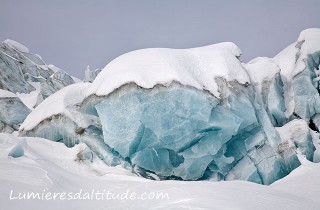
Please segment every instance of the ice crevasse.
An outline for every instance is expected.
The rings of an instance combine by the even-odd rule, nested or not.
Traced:
[[[246,180],[263,184],[269,184],[285,176],[300,165],[299,156],[304,155],[308,160],[318,162],[320,158],[318,133],[320,126],[319,70],[320,58],[320,29],[307,29],[301,33],[297,41],[273,58],[259,57],[245,64],[239,60],[241,53],[240,49],[233,43],[223,43],[191,49],[145,49],[131,52],[123,55],[110,62],[98,75],[92,83],[80,83],[67,86],[47,98],[31,112],[20,127],[20,135],[42,137],[55,141],[61,141],[70,147],[82,141],[108,165],[122,165],[137,174],[151,179],[212,180]]]

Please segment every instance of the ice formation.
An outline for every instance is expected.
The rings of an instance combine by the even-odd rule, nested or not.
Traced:
[[[0,90],[0,132],[12,133],[13,131],[18,129],[20,124],[24,121],[27,116],[31,111],[17,96],[17,95],[11,92],[4,90]]]
[[[19,98],[31,109],[38,105],[43,100],[58,90],[71,84],[75,83],[74,79],[62,70],[52,65],[46,65],[39,55],[30,53],[27,47],[15,41],[8,39],[1,43],[0,44],[0,89],[16,93]]]
[[[88,65],[86,70],[85,71],[85,75],[84,82],[93,82],[94,80],[101,71],[103,69],[97,69],[93,70],[89,68],[91,67]]]
[[[8,156],[15,158],[17,158],[23,156],[24,154],[23,144],[21,140],[20,142],[19,142],[14,146],[13,146],[8,154]]]
[[[288,174],[301,164],[297,154],[305,155],[309,161],[320,161],[319,144],[320,114],[319,82],[320,46],[320,29],[307,29],[301,33],[297,42],[290,46],[273,58],[257,58],[246,64],[241,63],[239,59],[241,52],[234,43],[224,43],[192,49],[144,49],[125,54],[114,60],[105,67],[92,83],[75,84],[61,89],[43,101],[26,119],[20,127],[20,135],[35,136],[63,142],[70,147],[82,141],[108,165],[116,165],[121,164],[139,175],[154,179],[170,179],[197,180],[201,179],[224,180],[241,179],[263,184],[270,184]]]

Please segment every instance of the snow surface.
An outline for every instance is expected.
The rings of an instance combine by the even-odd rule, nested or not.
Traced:
[[[15,49],[21,52],[28,53],[29,53],[29,49],[27,47],[16,41],[8,39],[7,39],[3,42],[9,45]]]
[[[0,98],[13,98],[17,97],[17,95],[9,91],[8,91],[1,89],[0,90]]]
[[[60,69],[61,68],[54,66],[56,65],[50,64],[46,66],[48,67],[47,68],[51,69],[54,73],[58,72],[59,71],[66,72],[64,70]],[[76,77],[70,75],[73,80],[77,83],[79,83],[83,82],[83,81]]]
[[[284,86],[284,94],[285,102],[287,110],[285,114],[286,114],[287,117],[291,115],[293,113],[295,104],[293,99],[294,95],[293,90],[291,83],[293,77],[292,72],[294,68],[296,61],[296,54],[298,53],[298,49],[296,48],[295,47],[297,43],[293,43],[283,50],[277,55],[272,59],[277,63],[281,70],[281,75]]]
[[[50,65],[47,65],[49,69],[50,69],[54,72],[56,72],[60,71],[60,68],[59,68],[52,64],[48,64]]]
[[[34,109],[32,113],[34,114],[28,116],[22,124],[18,130],[30,130],[40,123],[43,120],[50,117],[50,116],[64,113],[72,118],[72,114],[70,116],[67,108],[83,101],[85,96],[84,91],[91,83],[77,83],[68,86],[58,91],[47,98]]]
[[[289,46],[283,50],[277,55],[274,58],[274,59],[281,69],[281,74],[288,80],[292,79],[296,75],[302,71],[306,68],[306,59],[308,55],[320,50],[320,28],[311,28],[302,31],[297,41]]]
[[[293,210],[299,210],[303,209],[314,210],[319,209],[320,202],[318,198],[320,191],[320,165],[304,161],[302,165],[285,178],[269,186],[260,185],[243,181],[212,182],[208,181],[185,182],[177,181],[153,181],[134,176],[126,170],[119,167],[108,167],[95,155],[92,162],[77,160],[77,154],[85,149],[86,145],[80,144],[72,148],[67,148],[61,143],[49,141],[39,138],[18,138],[8,134],[0,134],[0,200],[1,206],[11,210],[32,209],[99,209],[103,210],[108,209],[202,209],[219,210],[223,209],[244,210],[267,210],[271,209],[278,210],[288,209]],[[49,192],[54,193],[69,192],[78,193],[82,189],[85,193],[93,190],[108,191],[115,193],[135,192],[138,196],[144,193],[168,193],[168,199],[140,200],[142,199],[131,200],[127,199],[101,200],[10,200],[10,194],[12,190],[12,197],[16,197],[18,193],[33,192]],[[17,158],[9,157],[8,153],[18,144],[22,145],[24,152],[23,156]]]
[[[299,42],[303,43],[299,52],[301,54],[300,55],[296,63],[298,63],[295,65],[297,65],[293,73],[295,76],[306,68],[306,61],[307,57],[309,54],[313,54],[314,52],[319,51],[320,47],[320,28],[309,28],[311,29],[307,29],[301,32],[300,35],[298,39],[298,44]]]
[[[245,64],[245,67],[250,77],[252,83],[254,83],[258,85],[261,85],[263,81],[270,81],[276,74],[280,72],[280,69],[278,65],[274,62],[272,58],[262,57],[258,57],[248,62],[250,63]]]
[[[287,47],[279,53],[272,59],[277,63],[281,70],[281,74],[289,81],[293,78],[292,72],[295,65],[296,59],[295,57],[298,52],[298,48],[295,47],[297,43],[295,42]]]
[[[314,196],[319,194],[320,181],[319,177],[320,173],[320,164],[318,163],[314,163],[307,161],[304,160],[301,166],[295,170],[291,172],[291,174],[283,179],[277,181],[271,186],[275,189],[278,189],[284,192],[293,193],[298,196],[307,200],[311,200],[315,202],[319,202],[319,196]]]
[[[250,82],[248,75],[238,58],[242,52],[234,43],[226,42],[203,47],[188,49],[174,49],[156,48],[139,50],[127,53],[110,62],[97,77],[86,94],[89,95],[95,94],[100,96],[107,95],[116,89],[127,83],[134,82],[139,86],[145,88],[151,88],[158,84],[168,85],[174,81],[178,82],[184,85],[192,86],[198,89],[208,90],[219,99],[220,94],[218,88],[215,78],[222,77],[229,81],[235,80],[243,84]]]
[[[33,110],[35,105],[36,105],[38,98],[39,95],[41,90],[41,83],[37,82],[29,82],[35,89],[35,90],[29,93],[17,93],[17,95],[20,99],[29,109]]]
[[[71,77],[75,82],[76,83],[81,83],[84,82],[80,79],[76,77],[72,76]]]
[[[291,115],[294,111],[295,103],[293,97],[294,97],[293,88],[291,84],[294,76],[298,74],[306,68],[307,56],[317,51],[319,51],[320,47],[320,28],[311,28],[302,31],[297,41],[286,48],[276,55],[273,59],[281,69],[281,74],[284,85],[284,94],[287,111],[286,112],[287,117]]]

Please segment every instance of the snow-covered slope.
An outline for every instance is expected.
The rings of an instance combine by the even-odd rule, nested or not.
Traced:
[[[307,67],[307,62],[308,56],[313,54],[318,51],[319,51],[320,47],[320,42],[319,44],[320,36],[320,30],[317,28],[311,28],[305,30],[301,32],[297,41],[289,46],[274,57],[274,59],[280,67],[283,76],[284,76],[289,80],[296,75],[302,71]]]
[[[76,121],[78,119],[74,119],[73,116],[68,109],[78,103],[80,103],[84,100],[85,96],[84,92],[87,87],[91,84],[88,83],[79,83],[73,84],[68,86],[62,90],[58,91],[50,97],[49,97],[37,106],[33,111],[38,114],[34,115],[30,115],[25,119],[20,128],[20,130],[24,129],[25,130],[31,130],[35,126],[45,119],[49,118],[53,115],[64,114]]]
[[[216,210],[225,209],[267,210],[271,209],[278,210],[286,209],[295,210],[305,209],[312,210],[319,209],[320,203],[318,197],[320,190],[320,183],[318,177],[320,173],[320,165],[304,161],[302,165],[285,178],[269,186],[260,185],[244,181],[212,182],[208,181],[184,182],[171,180],[165,181],[153,181],[134,176],[120,167],[110,167],[101,162],[83,143],[71,148],[66,148],[63,144],[39,138],[19,138],[6,134],[0,134],[0,202],[2,207],[12,210],[31,209],[77,209],[81,210],[94,209],[204,209]],[[8,155],[16,145],[21,145],[24,155],[15,159]],[[18,201],[19,192],[21,196],[28,193],[39,193],[40,198],[44,195],[44,200],[31,198]],[[95,196],[91,197],[92,192],[96,192],[104,193],[104,199]],[[64,200],[60,199],[61,193],[71,193],[71,201],[66,195]],[[52,193],[48,197],[52,200],[46,200],[45,197],[48,193]],[[89,199],[84,199],[85,193],[89,194]],[[53,201],[54,193],[60,193]],[[158,200],[154,197],[158,195]]]

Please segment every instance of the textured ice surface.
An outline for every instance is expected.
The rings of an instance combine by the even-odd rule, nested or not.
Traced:
[[[19,125],[23,122],[26,117],[31,111],[30,109],[26,107],[16,95],[8,91],[2,90],[0,90],[0,132],[3,132],[12,133],[13,131],[18,129]]]
[[[91,67],[87,66],[87,68],[85,72],[85,75],[84,82],[93,82],[94,80],[101,71],[101,69],[96,69],[94,70],[89,68]]]
[[[245,65],[247,71],[250,76],[252,84],[255,87],[258,94],[261,95],[264,107],[269,115],[271,121],[274,126],[282,126],[286,122],[286,118],[284,112],[286,111],[285,102],[283,94],[284,92],[283,87],[283,83],[280,74],[280,69],[278,65],[270,58],[260,57],[251,61]]]
[[[161,178],[175,177],[187,180],[192,180],[213,178],[218,180],[235,178],[248,180],[260,183],[269,184],[286,175],[295,168],[284,162],[288,156],[280,157],[273,145],[278,145],[281,140],[273,126],[269,127],[265,124],[272,125],[266,111],[256,110],[256,106],[263,107],[264,103],[258,104],[249,97],[254,92],[252,87],[248,87],[235,83],[230,88],[221,80],[220,85],[228,94],[219,100],[208,93],[192,88],[187,88],[179,85],[166,88],[158,86],[151,90],[142,90],[131,86],[125,87],[107,97],[95,106],[102,125],[105,143],[134,165],[137,173],[154,172]],[[243,170],[242,165],[252,165],[251,169]]]
[[[75,81],[67,74],[62,70],[52,65],[46,65],[40,56],[29,52],[28,48],[17,42],[12,40],[6,40],[0,44],[0,89],[9,91],[17,94],[28,107],[32,109],[47,97],[62,88],[74,83]]]
[[[20,43],[17,42],[13,40],[7,39],[3,42],[5,43],[12,47],[13,48],[21,52],[28,53],[29,53],[29,49],[25,46]]]
[[[10,133],[18,129],[20,125],[31,111],[36,106],[47,97],[62,88],[74,83],[74,80],[67,74],[63,71],[52,65],[46,65],[39,55],[30,53],[28,48],[17,42],[12,40],[6,40],[0,44],[0,131]]]
[[[61,70],[58,70],[53,74],[44,82],[41,85],[41,92],[40,92],[43,98],[44,99],[61,89],[71,84],[74,84],[75,82],[70,75]]]
[[[22,143],[19,143],[13,147],[8,154],[8,156],[10,156],[14,158],[16,158],[20,157],[24,155],[24,150],[21,144]]]
[[[303,120],[294,120],[281,127],[277,128],[276,128],[281,137],[281,144],[282,148],[278,147],[284,152],[299,153],[305,156],[307,160],[312,161],[314,160],[314,153],[316,149],[317,148],[313,145],[319,146],[317,141],[319,140],[317,133],[313,131],[309,128],[307,123]],[[298,151],[294,151],[297,149],[294,147],[298,147]],[[285,146],[286,148],[283,147]]]
[[[74,84],[60,90],[46,99],[29,115],[20,128],[21,135],[36,136],[63,142],[70,147],[82,141],[108,165],[122,165],[130,168],[139,175],[154,179],[172,179],[195,180],[203,179],[220,180],[246,180],[258,183],[269,184],[287,175],[301,164],[300,155],[305,155],[308,160],[316,162],[320,161],[319,138],[320,116],[319,80],[320,44],[319,29],[310,29],[302,32],[297,42],[290,46],[273,58],[257,58],[246,64],[239,62],[240,49],[232,43],[223,43],[205,47],[181,50],[167,49],[148,49],[131,52],[119,57],[106,66],[92,83]]]

